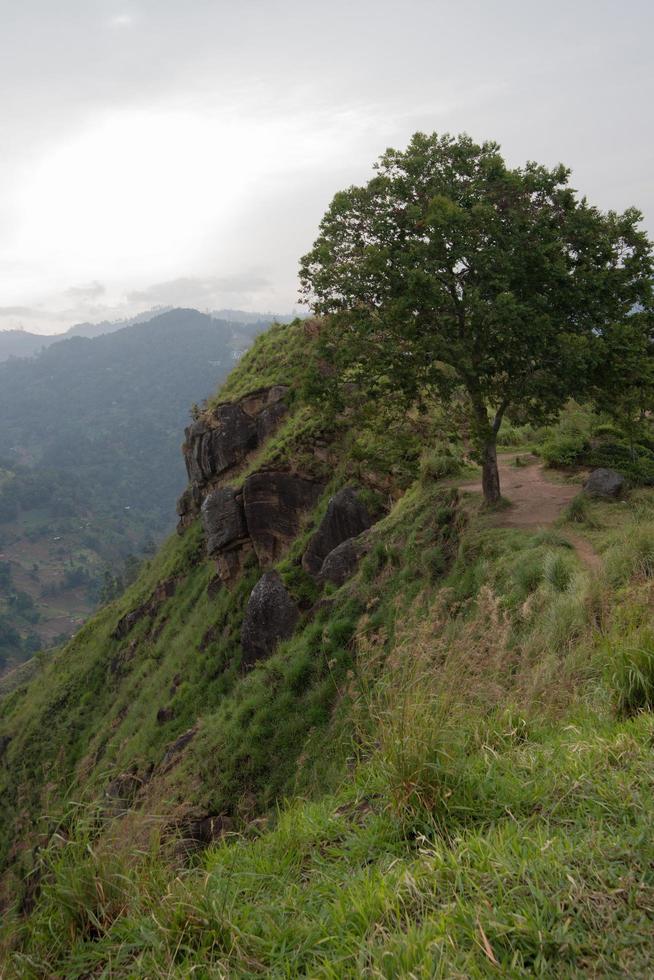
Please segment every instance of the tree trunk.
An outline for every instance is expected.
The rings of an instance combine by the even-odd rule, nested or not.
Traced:
[[[496,433],[488,436],[483,448],[482,471],[482,486],[485,503],[492,505],[498,503],[501,497],[499,475],[497,462],[496,441]]]
[[[489,419],[487,409],[478,391],[468,388],[472,403],[475,423],[477,445],[481,452],[482,462],[482,486],[485,503],[489,505],[496,505],[501,498],[496,446],[497,442],[497,435],[501,425],[507,403],[502,404],[498,409],[492,422]]]

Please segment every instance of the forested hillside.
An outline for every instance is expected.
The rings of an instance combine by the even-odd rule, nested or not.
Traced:
[[[75,631],[101,597],[109,597],[134,575],[134,560],[124,568],[126,558],[153,550],[155,541],[174,524],[174,503],[185,482],[184,466],[179,453],[180,434],[192,404],[211,393],[266,322],[223,322],[192,310],[175,310],[92,339],[76,337],[53,345],[34,358],[8,361],[0,369],[0,669]]]

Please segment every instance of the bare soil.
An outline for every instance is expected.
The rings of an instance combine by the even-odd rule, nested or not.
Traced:
[[[580,491],[580,483],[568,483],[556,482],[548,476],[546,468],[533,457],[523,466],[513,466],[514,455],[497,457],[502,495],[511,505],[499,511],[492,517],[495,526],[530,529],[551,526]],[[563,533],[573,546],[582,562],[592,569],[601,567],[601,560],[588,540],[567,528]],[[462,491],[482,493],[481,482],[460,485]]]

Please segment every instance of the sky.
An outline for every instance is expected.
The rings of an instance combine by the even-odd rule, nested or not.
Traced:
[[[654,236],[654,71],[651,67],[654,5],[644,0],[551,0],[546,4],[529,0],[302,0],[0,0],[0,328],[19,327],[39,333],[60,332],[76,322],[123,318],[162,304],[286,313],[297,307],[297,259],[312,246],[321,218],[336,190],[369,179],[373,162],[388,146],[403,147],[416,130],[470,134],[476,140],[497,139],[512,166],[530,160],[572,167],[572,184],[603,210],[639,206],[648,232]]]

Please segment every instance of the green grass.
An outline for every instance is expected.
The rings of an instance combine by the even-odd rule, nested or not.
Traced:
[[[652,719],[645,715],[627,723],[600,723],[590,716],[564,727],[519,728],[503,715],[470,732],[464,767],[450,784],[438,822],[422,817],[419,828],[399,819],[386,767],[373,757],[339,793],[312,804],[297,801],[282,812],[274,828],[234,837],[207,852],[199,866],[180,874],[169,871],[148,854],[122,865],[116,855],[98,850],[85,827],[53,848],[44,859],[50,873],[35,914],[14,933],[14,947],[6,958],[6,977],[110,975],[116,977],[155,976],[385,977],[590,976],[648,976],[654,961],[651,937],[654,914],[653,842],[654,780],[650,763]]]

